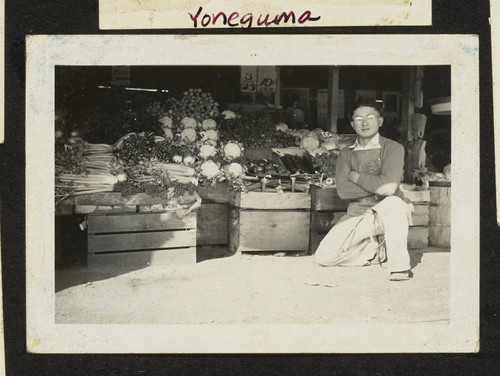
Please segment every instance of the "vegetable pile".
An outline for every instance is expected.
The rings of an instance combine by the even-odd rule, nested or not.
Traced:
[[[272,148],[281,148],[295,145],[295,136],[278,131],[276,131],[276,127],[269,113],[262,113],[264,114],[245,115],[241,117],[229,118],[223,118],[219,120],[219,131],[220,139],[225,142],[231,140],[239,140],[245,148],[259,148],[263,147]]]
[[[171,107],[168,113],[176,123],[180,122],[183,118],[188,117],[195,119],[198,123],[206,119],[213,119],[219,115],[219,104],[214,99],[210,93],[205,93],[199,88],[190,88],[183,93],[183,97],[179,100],[171,99],[169,103]]]
[[[127,176],[127,180],[118,184],[116,188],[124,195],[143,193],[168,199],[181,195],[186,191],[193,192],[197,183],[194,169],[180,163],[183,159],[182,155],[191,153],[191,148],[182,143],[176,143],[150,133],[145,133],[138,134],[132,133],[123,138],[117,145],[115,154],[118,159],[114,168],[114,172],[124,172]]]
[[[307,191],[309,185],[334,176],[338,150],[351,142],[338,135],[321,130],[291,129],[284,123],[275,124],[269,112],[241,115],[229,110],[219,112],[219,106],[210,93],[205,93],[201,89],[191,88],[184,92],[181,99],[169,98],[165,100],[141,101],[142,108],[128,101],[109,116],[122,124],[113,126],[120,129],[120,137],[112,144],[90,144],[78,138],[68,147],[61,136],[56,141],[56,198],[59,200],[72,195],[100,192],[118,191],[125,195],[144,193],[170,200],[196,191],[198,185],[205,185],[225,181],[235,190],[272,189],[279,193],[286,189]],[[243,148],[277,148],[290,151],[290,147],[301,153],[280,154],[280,160],[270,161],[266,160],[246,161]],[[100,125],[106,129],[107,122]]]

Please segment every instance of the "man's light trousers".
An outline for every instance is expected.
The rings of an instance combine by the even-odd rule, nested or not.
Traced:
[[[391,272],[405,271],[410,270],[410,261],[407,246],[408,228],[407,205],[403,200],[395,196],[389,196],[369,209],[364,215],[353,217],[346,215],[333,227],[321,242],[315,254],[316,261],[323,266],[362,266],[377,262],[377,253],[379,246],[376,236],[384,234],[387,259],[387,269]]]

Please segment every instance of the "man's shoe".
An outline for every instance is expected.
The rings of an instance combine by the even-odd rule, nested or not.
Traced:
[[[398,272],[391,272],[389,278],[390,281],[402,281],[409,280],[412,276],[412,274],[410,270],[406,271]]]

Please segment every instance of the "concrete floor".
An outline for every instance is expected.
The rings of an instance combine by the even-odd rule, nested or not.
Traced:
[[[111,269],[90,269],[83,265],[66,267],[56,271],[56,323],[131,324],[192,324],[215,323],[219,324],[286,323],[332,323],[345,321],[364,322],[407,323],[431,322],[449,324],[450,276],[450,249],[430,248],[410,251],[414,276],[410,281],[392,282],[387,280],[388,271],[378,265],[363,267],[338,267],[326,268],[318,266],[311,256],[288,256],[242,254],[221,258],[209,258],[223,256],[224,252],[214,248],[195,265],[152,266],[137,270]]]

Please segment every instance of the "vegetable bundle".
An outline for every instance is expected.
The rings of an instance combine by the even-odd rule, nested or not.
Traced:
[[[116,163],[112,147],[106,144],[90,144],[78,139],[71,147],[66,146],[61,150],[56,150],[56,165],[55,188],[55,195],[57,202],[71,196],[94,193],[109,192],[113,191],[115,184],[126,179],[126,175],[122,174],[115,176],[112,172]]]

